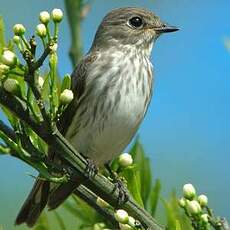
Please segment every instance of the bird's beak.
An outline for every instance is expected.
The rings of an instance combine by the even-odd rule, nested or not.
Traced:
[[[165,33],[174,32],[179,30],[180,29],[174,26],[172,26],[165,24],[163,24],[162,27],[154,28],[155,31],[161,33]]]

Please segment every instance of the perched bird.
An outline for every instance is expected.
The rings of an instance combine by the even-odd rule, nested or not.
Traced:
[[[123,151],[135,134],[140,124],[144,117],[150,101],[152,93],[153,77],[153,70],[150,58],[152,47],[156,40],[162,33],[171,32],[178,30],[177,28],[169,26],[161,21],[159,17],[147,10],[139,8],[129,7],[125,8],[114,9],[105,16],[96,33],[92,46],[89,51],[78,64],[72,75],[72,89],[75,95],[74,99],[62,116],[59,126],[60,130],[75,148],[86,157],[94,161],[97,166],[101,166],[112,159]],[[48,202],[49,208],[55,208],[67,198],[79,184],[75,184],[71,182],[61,185],[57,190],[50,194],[50,182],[37,180],[29,196],[25,202],[16,220],[16,224],[20,224],[24,222],[29,226],[33,226],[42,211]]]

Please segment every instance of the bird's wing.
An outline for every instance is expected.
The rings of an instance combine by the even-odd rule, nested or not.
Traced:
[[[82,97],[84,95],[86,83],[88,75],[88,71],[87,71],[90,65],[95,61],[97,57],[96,53],[92,54],[89,54],[84,57],[77,66],[73,72],[71,76],[72,78],[72,83],[71,88],[74,94],[74,98],[62,115],[59,121],[58,126],[59,131],[63,134],[64,136],[68,129],[68,128],[72,121],[77,109],[79,105],[79,101]],[[57,207],[62,203],[63,203],[68,196],[79,186],[80,180],[81,179],[78,180],[73,182],[69,181],[68,183],[63,184],[59,186],[55,189],[53,191],[49,197],[48,205],[50,209],[53,209]],[[59,158],[54,156],[54,160],[57,161],[58,159]],[[55,154],[54,151],[53,154]]]
[[[97,57],[97,53],[90,53],[84,57],[77,66],[73,72],[71,76],[72,81],[71,90],[72,90],[74,94],[74,98],[73,100],[68,106],[60,118],[59,122],[58,123],[58,129],[64,136],[76,112],[77,106],[78,108],[79,99],[81,98],[85,91],[86,82],[88,74],[87,71],[88,67],[95,61]]]

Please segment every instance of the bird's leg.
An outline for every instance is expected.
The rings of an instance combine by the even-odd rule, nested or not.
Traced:
[[[117,207],[118,207],[122,205],[128,201],[128,195],[126,186],[124,185],[122,181],[119,177],[118,174],[111,169],[109,162],[108,162],[104,164],[105,167],[109,173],[112,180],[114,184],[114,188],[113,191],[114,193],[117,189],[119,194],[118,196],[117,205]]]
[[[85,176],[89,178],[93,178],[98,172],[98,168],[95,163],[92,159],[86,158],[87,164],[85,171]]]
[[[110,162],[108,162],[104,164],[105,169],[106,169],[109,174],[110,177],[114,182],[115,178],[118,178],[118,176],[116,172],[111,169]]]

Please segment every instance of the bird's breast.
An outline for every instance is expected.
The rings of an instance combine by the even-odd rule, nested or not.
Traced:
[[[144,116],[151,97],[152,77],[152,69],[151,64],[147,57],[135,54],[131,54],[121,55],[121,53],[113,53],[112,58],[110,54],[108,59],[100,58],[90,67],[89,80],[86,86],[86,92],[84,97],[81,102],[73,122],[76,123],[75,128],[68,129],[67,136],[78,151],[82,152],[86,155],[101,162],[111,159],[115,155],[120,153],[131,140]],[[100,158],[97,154],[101,153]]]

